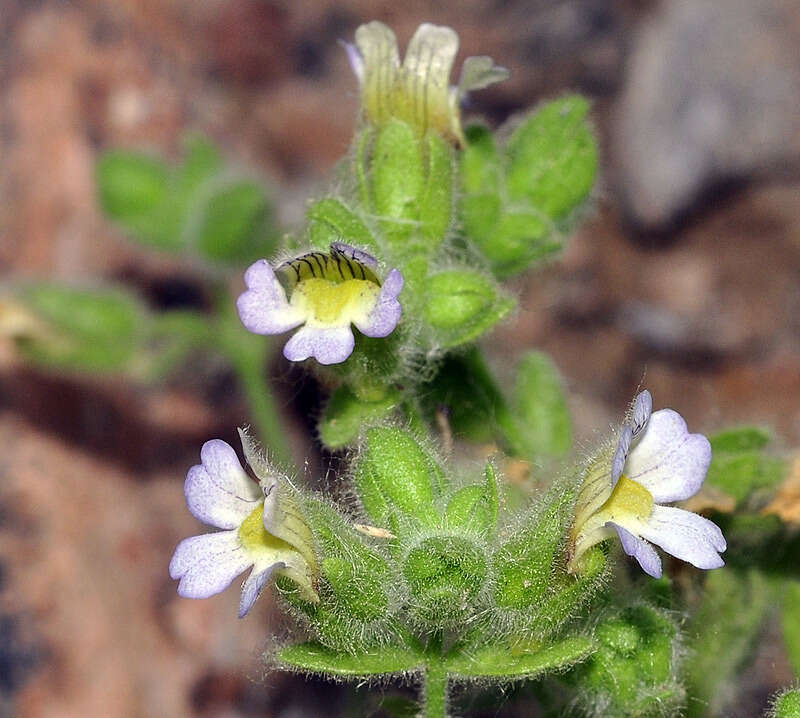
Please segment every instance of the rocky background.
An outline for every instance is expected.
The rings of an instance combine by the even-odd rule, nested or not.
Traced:
[[[213,138],[236,164],[267,179],[284,226],[300,222],[306,198],[320,192],[333,165],[347,148],[356,112],[357,87],[338,43],[364,21],[380,18],[394,27],[403,46],[421,20],[452,25],[462,37],[462,55],[489,54],[512,70],[512,80],[474,96],[471,110],[493,123],[569,88],[589,94],[604,152],[604,172],[593,211],[558,263],[519,282],[520,310],[492,339],[498,371],[510,370],[519,351],[536,346],[550,352],[565,375],[582,444],[613,422],[644,378],[659,404],[677,407],[695,430],[709,431],[738,422],[758,422],[775,429],[784,448],[800,446],[800,11],[793,0],[538,0],[413,2],[222,0],[0,0],[0,275],[80,282],[125,281],[156,308],[195,302],[203,279],[197,269],[131,245],[101,216],[96,199],[94,165],[99,152],[117,146],[145,148],[176,158],[184,132],[198,129]],[[278,625],[267,599],[246,620],[237,622],[235,589],[206,602],[179,599],[165,569],[177,540],[199,530],[182,501],[182,481],[206,437],[229,437],[247,415],[228,375],[218,368],[148,388],[111,379],[62,377],[23,367],[0,347],[0,716],[357,716],[379,709],[360,692],[275,674],[263,676],[259,661],[269,624]],[[276,362],[273,374],[300,459],[310,443],[306,416],[317,400],[300,373]],[[789,675],[780,646],[765,642],[735,715],[750,716]],[[500,697],[488,715],[512,715]]]

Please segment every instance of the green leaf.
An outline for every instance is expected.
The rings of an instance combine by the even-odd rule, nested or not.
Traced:
[[[748,426],[737,428],[728,429],[709,437],[713,453],[725,452],[732,453],[757,451],[765,448],[772,441],[772,436],[767,430],[757,427]]]
[[[500,158],[495,145],[493,133],[486,127],[478,125],[472,125],[466,128],[466,145],[460,156],[460,176],[463,189],[467,194],[474,195],[485,193],[499,196],[500,191],[499,179],[500,173]]]
[[[739,571],[726,567],[708,573],[702,604],[694,615],[688,630],[693,648],[686,667],[690,697],[687,713],[692,716],[721,715],[734,696],[727,689],[736,678],[751,655],[771,602],[769,586],[758,570]]]
[[[267,239],[265,233],[270,213],[269,205],[261,185],[247,181],[236,181],[225,186],[217,187],[198,209],[193,239],[197,247],[204,256],[214,261],[245,263],[272,253],[275,247],[274,242]]]
[[[509,681],[535,678],[547,673],[560,671],[586,659],[594,651],[594,642],[589,637],[575,636],[554,644],[542,647],[531,647],[524,651],[502,644],[484,646],[472,651],[461,651],[455,655],[446,659],[446,667],[450,675],[456,678],[491,678],[503,681]]]
[[[368,401],[355,395],[350,387],[342,386],[335,390],[331,396],[324,413],[318,425],[318,429],[321,440],[330,449],[342,448],[356,441],[363,426],[385,417],[398,406],[399,397],[396,391],[389,391],[384,397],[374,401]]]
[[[568,409],[561,376],[551,359],[542,352],[529,352],[523,358],[518,369],[517,379],[514,393],[516,413],[521,425],[524,429],[523,438],[531,454],[555,457],[563,456],[570,450],[572,442],[572,424]]]
[[[134,297],[117,289],[93,290],[49,284],[37,284],[23,288],[19,298],[50,330],[21,344],[21,350],[32,361],[61,369],[87,371],[119,371],[127,366],[140,346],[146,319],[145,311]]]
[[[781,596],[781,620],[784,642],[796,678],[800,678],[800,582],[796,579],[787,579],[784,584]]]
[[[172,175],[170,169],[162,162],[145,154],[123,151],[111,151],[101,157],[97,165],[97,180],[101,204],[107,215],[116,221],[131,234],[133,238],[163,250],[175,251],[183,247],[185,240],[173,218],[168,216],[171,209]]]
[[[143,154],[119,150],[109,152],[102,156],[98,163],[98,183],[103,210],[112,218],[121,221],[134,219],[152,212],[164,201],[167,195],[169,180],[169,170],[160,160]]]
[[[784,692],[777,697],[772,707],[771,716],[774,718],[800,718],[800,689],[792,689]]]
[[[502,295],[492,280],[477,272],[470,270],[452,270],[436,274],[428,278],[427,287],[427,296],[424,308],[425,320],[435,329],[438,342],[445,348],[451,348],[474,340],[507,315],[514,306],[513,300]]]
[[[491,463],[487,463],[485,474],[485,480],[483,484],[462,487],[451,497],[445,512],[446,525],[475,530],[490,537],[496,529],[499,507],[498,488],[494,467]]]
[[[340,678],[364,678],[377,675],[397,674],[418,671],[424,666],[424,656],[406,648],[391,646],[380,646],[370,651],[354,654],[338,652],[314,642],[309,642],[285,647],[278,652],[277,661],[286,669],[303,671]]]
[[[424,386],[421,399],[430,422],[438,409],[445,409],[453,434],[475,442],[496,440],[507,446],[512,453],[521,454],[525,452],[523,436],[516,418],[511,412],[480,351],[474,347],[465,352],[446,357],[434,379]]]
[[[744,452],[736,454],[718,453],[713,454],[706,480],[708,484],[717,488],[732,496],[738,501],[742,501],[756,489],[771,487],[781,482],[787,474],[787,465],[785,460],[779,458],[767,456],[756,452]]]
[[[636,718],[654,715],[678,715],[684,698],[683,687],[678,679],[675,643],[678,634],[676,625],[669,615],[645,604],[637,604],[609,617],[595,627],[597,651],[568,677],[579,689],[579,697],[591,705],[600,705],[604,707],[603,715]]]
[[[519,126],[510,138],[507,148],[508,161],[507,188],[511,199],[526,200],[538,211],[555,220],[563,219],[587,198],[595,180],[598,164],[597,145],[588,121],[589,102],[580,96],[568,96],[544,105]]]
[[[377,253],[379,249],[370,231],[359,216],[342,202],[329,196],[312,204],[308,211],[307,215],[309,222],[309,236],[311,245],[319,249],[327,250],[332,242],[344,242]]]
[[[432,457],[411,434],[403,430],[389,427],[374,427],[366,430],[364,447],[357,461],[355,479],[358,490],[367,512],[378,525],[385,525],[389,517],[398,512],[428,524],[436,521],[439,517],[434,504],[435,493],[441,480],[441,471]]]

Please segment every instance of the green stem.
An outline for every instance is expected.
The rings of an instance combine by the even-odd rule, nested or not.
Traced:
[[[440,663],[429,663],[424,682],[422,699],[424,711],[422,715],[426,718],[447,718],[448,680],[446,668]]]
[[[264,362],[255,362],[243,353],[234,353],[231,357],[243,392],[249,406],[249,410],[262,442],[274,460],[288,468],[293,464],[290,450],[285,436],[286,430],[280,417],[272,391],[266,379]],[[265,338],[265,343],[271,341]]]
[[[274,461],[288,469],[294,465],[291,452],[286,439],[286,430],[277,407],[272,390],[266,376],[266,364],[273,347],[271,338],[251,334],[242,325],[234,310],[235,304],[229,293],[219,290],[217,298],[217,337],[218,347],[232,364],[249,407],[250,415],[263,445]]]

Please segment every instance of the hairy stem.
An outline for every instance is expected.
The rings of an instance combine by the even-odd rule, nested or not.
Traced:
[[[430,663],[428,667],[424,680],[422,699],[423,707],[423,717],[428,718],[447,718],[448,679],[446,670],[441,663]]]

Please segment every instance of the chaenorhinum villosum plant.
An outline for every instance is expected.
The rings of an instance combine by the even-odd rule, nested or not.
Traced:
[[[597,150],[583,98],[563,97],[515,121],[512,130],[494,133],[482,125],[462,126],[460,103],[465,93],[503,79],[508,73],[485,57],[467,59],[458,86],[449,85],[459,39],[451,29],[424,24],[417,30],[401,63],[393,31],[376,21],[360,27],[347,52],[361,88],[361,116],[351,149],[340,165],[335,192],[310,203],[305,229],[287,240],[283,255],[256,260],[244,274],[246,288],[235,304],[244,327],[261,336],[293,331],[283,355],[313,371],[332,394],[319,420],[319,439],[330,450],[345,450],[344,505],[292,481],[241,431],[245,459],[257,481],[249,477],[231,446],[219,440],[207,441],[184,483],[187,505],[197,519],[220,530],[182,540],[169,566],[182,597],[207,598],[221,591],[246,570],[238,615],[245,616],[271,579],[291,630],[264,657],[273,668],[376,683],[392,678],[420,685],[420,715],[440,718],[458,713],[453,685],[500,686],[537,678],[537,700],[547,711],[599,716],[678,715],[700,693],[685,672],[692,663],[679,617],[692,606],[666,576],[657,549],[702,569],[722,568],[727,544],[719,525],[678,503],[697,497],[712,464],[712,444],[669,408],[653,412],[650,392],[639,392],[618,432],[580,460],[562,464],[571,447],[570,421],[558,372],[546,355],[531,352],[521,360],[513,392],[497,383],[476,342],[512,311],[515,299],[499,283],[556,253],[590,195],[597,169]],[[502,454],[478,464],[446,449],[452,442],[493,441],[506,455],[538,467],[527,492],[504,477]],[[722,454],[743,472],[766,461],[741,461],[741,440],[729,439]]]

